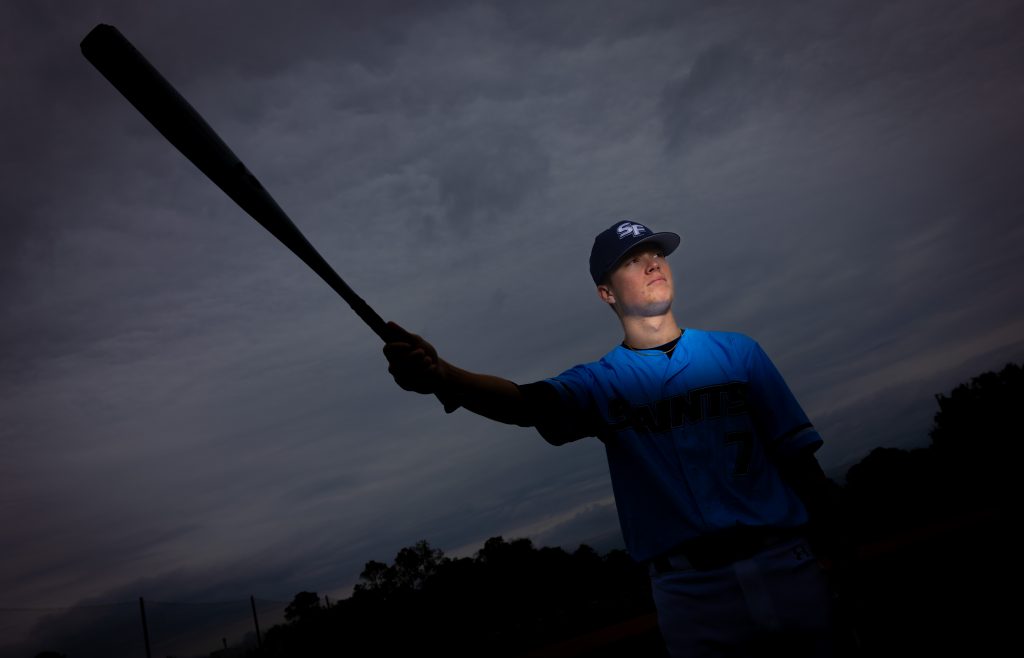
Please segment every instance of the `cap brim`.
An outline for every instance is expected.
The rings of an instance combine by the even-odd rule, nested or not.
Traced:
[[[668,256],[676,250],[681,242],[681,238],[678,234],[671,232],[659,232],[646,237],[632,244],[616,256],[608,265],[604,272],[611,271],[623,258],[628,253],[641,245],[654,243],[662,247],[665,256]]]

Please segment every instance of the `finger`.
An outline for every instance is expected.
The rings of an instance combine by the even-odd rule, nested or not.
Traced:
[[[405,358],[413,351],[414,347],[412,344],[401,342],[397,342],[395,343],[386,343],[383,348],[383,352],[388,359],[400,359]]]
[[[389,363],[396,364],[406,368],[418,368],[433,363],[433,359],[421,349],[416,349],[407,348],[403,349],[395,349],[386,351],[385,354]]]
[[[437,364],[435,359],[419,350],[416,350],[412,352],[395,355],[388,358],[389,370],[392,374],[398,373],[405,374],[412,376],[436,372],[437,368]]]
[[[389,369],[396,383],[402,388],[406,390],[420,392],[429,392],[435,389],[433,378],[423,371],[412,372],[412,373],[397,369],[393,370]]]

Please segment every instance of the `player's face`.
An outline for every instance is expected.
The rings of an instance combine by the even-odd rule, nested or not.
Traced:
[[[674,285],[670,267],[660,247],[653,245],[640,245],[626,255],[616,268],[610,274],[606,284],[598,286],[598,292],[602,299],[608,303],[614,304],[621,318],[628,315],[649,317],[666,314],[671,307],[674,294]]]

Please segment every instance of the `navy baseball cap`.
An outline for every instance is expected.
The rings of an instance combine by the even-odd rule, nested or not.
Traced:
[[[668,232],[655,233],[645,226],[634,221],[619,221],[601,233],[595,238],[590,257],[590,272],[596,285],[600,285],[609,271],[613,269],[627,252],[639,244],[652,243],[660,246],[666,256],[674,251],[680,243],[681,239],[676,233]]]

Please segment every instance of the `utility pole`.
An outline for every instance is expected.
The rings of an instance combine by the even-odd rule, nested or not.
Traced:
[[[143,597],[139,596],[139,601],[142,624],[146,654],[146,658],[152,658],[151,653],[147,622],[144,601]]]
[[[262,643],[255,603],[254,597],[252,594],[250,598],[255,629],[256,631],[257,647],[260,648],[262,647]]]

